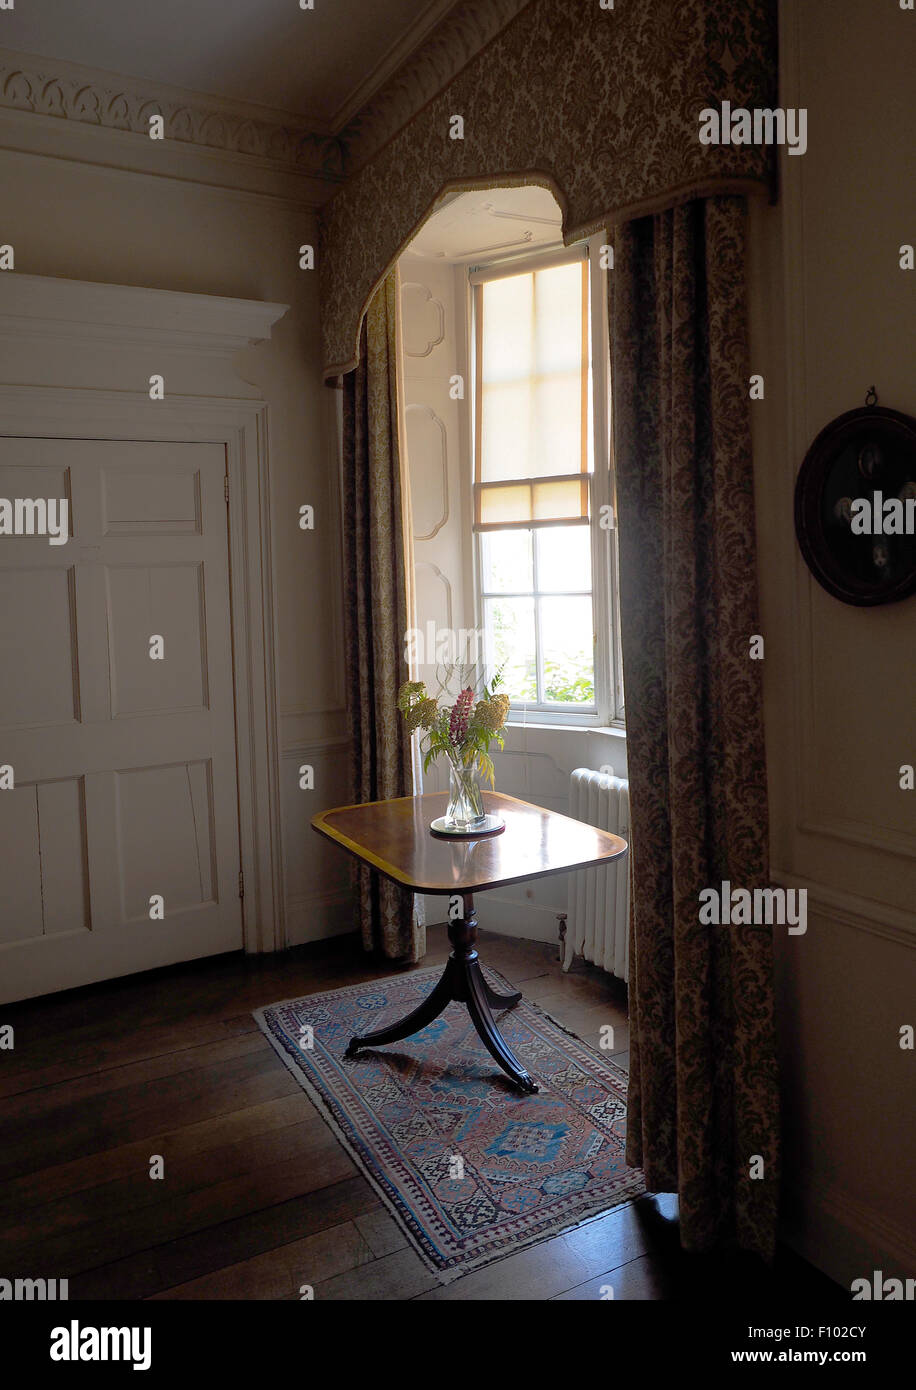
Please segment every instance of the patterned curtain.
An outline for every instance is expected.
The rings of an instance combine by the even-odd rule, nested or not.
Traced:
[[[404,654],[408,617],[407,579],[409,551],[409,498],[402,486],[402,464],[399,449],[399,402],[398,281],[396,269],[387,276],[369,304],[361,330],[359,365],[344,377],[342,473],[343,544],[345,598],[347,702],[350,720],[353,793],[358,803],[404,796],[413,793],[410,743],[396,705],[398,688],[407,675]],[[358,869],[358,915],[364,947],[387,958],[415,962],[425,954],[425,931],[411,893],[362,866]]]
[[[630,1074],[627,1161],[644,1169],[649,1190],[678,1192],[682,1245],[699,1252],[728,1237],[770,1259],[774,1244],[778,1181],[778,1094],[774,1043],[771,928],[699,924],[699,892],[724,883],[753,890],[768,883],[768,828],[760,663],[748,657],[758,623],[745,292],[745,204],[739,196],[700,199],[618,228],[610,284],[625,693],[631,792],[633,879],[630,972]]]

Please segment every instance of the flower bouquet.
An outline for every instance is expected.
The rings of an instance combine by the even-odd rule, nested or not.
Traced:
[[[450,792],[447,814],[432,827],[441,833],[464,834],[502,828],[502,819],[485,815],[478,778],[482,775],[494,786],[494,767],[489,747],[494,743],[502,750],[505,738],[504,731],[510,707],[508,695],[495,693],[501,679],[501,669],[489,685],[484,683],[479,693],[468,679],[468,673],[462,669],[460,694],[441,701],[442,687],[439,696],[430,696],[424,682],[410,681],[403,684],[398,693],[398,707],[404,718],[409,732],[421,731],[420,746],[424,756],[423,768],[426,773],[437,757],[446,757],[449,766]]]

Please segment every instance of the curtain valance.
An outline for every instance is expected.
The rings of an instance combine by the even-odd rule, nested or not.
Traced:
[[[760,145],[700,143],[701,112],[730,101],[732,109],[775,108],[777,97],[775,0],[619,0],[609,9],[594,0],[533,0],[345,184],[322,210],[319,262],[322,292],[323,358],[326,378],[351,370],[357,361],[360,322],[371,295],[445,190],[538,184],[551,188],[562,207],[566,242],[595,230],[702,195],[766,187],[772,179],[772,148]]]

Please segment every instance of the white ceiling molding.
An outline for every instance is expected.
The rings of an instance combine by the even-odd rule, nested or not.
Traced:
[[[557,216],[537,216],[533,214],[512,210],[501,209],[492,202],[486,201],[481,204],[481,210],[495,218],[514,220],[543,225],[551,227],[558,240],[562,241],[562,218],[557,207]]]
[[[19,156],[38,156],[59,161],[92,166],[117,178],[158,178],[207,187],[234,202],[272,202],[301,211],[311,218],[336,187],[336,183],[248,156],[175,142],[167,143],[141,139],[137,135],[0,107],[0,159]]]
[[[266,108],[323,135],[334,135],[424,40],[453,6],[456,0],[390,0],[374,5],[364,0],[313,0],[307,11],[295,0],[156,0],[155,4],[131,0],[2,0],[7,10],[0,25],[0,44],[9,49],[35,56],[33,62],[86,64],[119,75],[136,89],[170,83],[182,89]]]
[[[34,58],[0,49],[0,112],[14,112],[49,118],[56,123],[50,134],[61,135],[58,122],[117,132],[131,138],[124,145],[125,152],[133,147],[136,154],[121,167],[135,167],[138,172],[151,173],[150,159],[167,165],[176,145],[227,156],[237,166],[248,164],[318,180],[331,186],[342,178],[342,148],[337,138],[313,131],[284,114],[145,83],[141,89],[112,74],[102,73],[73,64]],[[150,116],[164,117],[164,141],[150,140]]]
[[[382,88],[385,84],[420,47],[455,4],[455,0],[432,0],[426,9],[419,15],[406,33],[402,35],[335,111],[330,122],[330,130],[335,133],[342,131]]]
[[[64,59],[52,59],[0,47],[0,125],[3,148],[106,165],[143,174],[155,173],[318,207],[346,175],[368,159],[502,29],[531,0],[467,0],[456,7],[453,0],[431,0],[409,29],[400,36],[327,120],[302,118],[285,111],[93,68]],[[149,116],[165,117],[165,141],[149,139]],[[118,139],[74,139],[73,130],[117,133]]]
[[[460,193],[445,199],[419,231],[409,246],[410,253],[421,258],[459,264],[504,259],[528,248],[531,252],[562,246],[562,219],[559,207],[550,191],[535,185],[491,190],[482,198],[479,193]],[[505,234],[498,242],[494,240],[498,228]]]

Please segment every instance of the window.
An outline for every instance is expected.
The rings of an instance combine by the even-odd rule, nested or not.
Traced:
[[[473,420],[473,512],[479,625],[484,629],[488,668],[503,666],[503,687],[517,711],[535,712],[540,722],[596,724],[622,720],[616,609],[616,554],[610,460],[605,275],[591,271],[596,248],[584,244],[548,257],[472,270]]]

